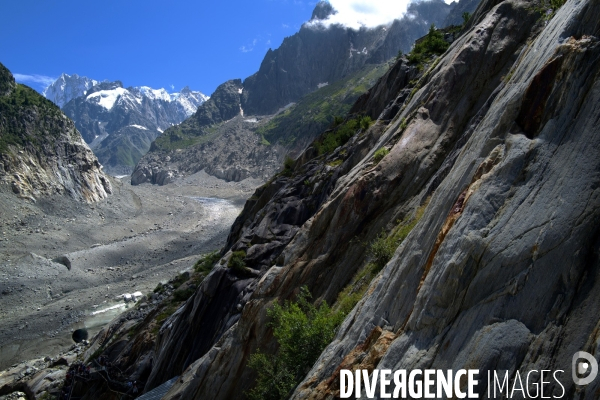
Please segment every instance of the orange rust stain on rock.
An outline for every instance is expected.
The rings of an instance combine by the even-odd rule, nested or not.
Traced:
[[[417,292],[420,290],[432,266],[434,258],[438,251],[446,236],[458,218],[459,218],[463,211],[466,203],[468,190],[470,188],[466,188],[459,196],[459,197],[453,206],[437,237],[433,248],[429,256],[425,265],[423,274],[418,287]]]
[[[458,198],[452,207],[436,239],[436,241],[424,267],[424,271],[417,290],[419,292],[432,266],[434,258],[448,233],[458,219],[462,214],[467,203],[472,194],[476,192],[479,187],[484,176],[490,172],[502,159],[504,155],[504,148],[498,145],[479,166],[472,179],[468,187],[462,191]]]
[[[342,361],[331,377],[318,384],[311,392],[307,398],[313,400],[321,400],[333,398],[339,398],[339,391],[340,383],[339,378],[341,369],[347,369],[351,370],[366,369],[369,373],[373,371],[397,335],[392,332],[382,330],[380,327],[375,327],[364,342],[355,347]],[[314,381],[305,383],[305,387],[312,386]]]

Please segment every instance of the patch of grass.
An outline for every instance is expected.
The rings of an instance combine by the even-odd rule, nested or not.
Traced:
[[[283,306],[276,302],[267,312],[271,320],[270,325],[273,329],[273,334],[279,345],[279,351],[276,357],[267,355],[259,351],[251,355],[248,366],[256,371],[258,376],[255,387],[246,393],[249,399],[254,400],[286,399],[312,366],[325,347],[330,343],[334,336],[345,315],[339,311],[333,311],[324,301],[317,307],[310,302],[311,295],[308,289],[305,285],[300,291],[295,302],[285,302]]]
[[[351,283],[346,286],[338,295],[336,302],[334,304],[334,309],[346,315],[349,313],[363,296],[369,284],[374,276],[370,268],[364,268],[356,274]]]
[[[365,131],[372,123],[370,116],[366,116],[348,120],[348,121],[338,126],[332,131],[326,133],[314,142],[315,147],[320,155],[325,154],[329,154],[334,151],[337,147],[342,146],[360,130]]]
[[[215,264],[220,260],[220,254],[217,250],[212,252],[204,255],[195,263],[193,268],[195,272],[200,274],[207,275],[212,269]]]
[[[425,63],[433,56],[438,56],[444,53],[450,45],[444,39],[444,34],[440,31],[436,30],[435,26],[432,24],[427,35],[420,42],[416,43],[407,57],[409,64],[417,65],[421,71]]]
[[[157,333],[164,321],[172,315],[178,308],[176,304],[169,304],[163,311],[156,316],[155,321],[157,325],[153,330],[152,333]]]
[[[337,160],[332,161],[326,164],[329,166],[334,168],[342,164],[343,162],[343,160],[339,159],[335,159]]]
[[[413,219],[406,221],[402,221],[393,229],[389,235],[383,230],[371,244],[368,250],[368,253],[371,258],[371,262],[373,272],[377,273],[387,264],[394,254],[399,245],[403,242],[414,227],[422,217],[428,202],[427,200],[424,205],[418,208]]]
[[[179,302],[185,301],[195,293],[196,289],[195,287],[189,286],[185,288],[181,288],[174,291],[173,294],[174,301]]]
[[[389,150],[385,147],[382,147],[374,153],[373,157],[373,161],[377,164],[388,154],[389,154]]]

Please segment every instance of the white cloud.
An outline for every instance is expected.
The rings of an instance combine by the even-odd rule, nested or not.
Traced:
[[[243,52],[243,53],[252,52],[259,41],[260,40],[256,38],[254,39],[253,39],[252,43],[248,45],[244,45],[239,48],[239,50]]]
[[[329,2],[337,12],[326,20],[315,23],[329,26],[333,24],[339,24],[350,28],[357,29],[364,27],[370,28],[391,23],[395,19],[401,18],[406,12],[410,0],[329,0]]]
[[[172,84],[171,83],[170,87],[172,91],[175,89],[174,85]]]
[[[20,83],[36,84],[37,86],[45,88],[52,84],[57,78],[47,76],[43,75],[33,74],[24,74],[14,73],[13,75],[16,81]]]

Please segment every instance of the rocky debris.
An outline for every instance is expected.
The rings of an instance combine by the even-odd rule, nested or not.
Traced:
[[[148,182],[162,186],[173,182],[177,174],[177,170],[162,170],[158,164],[148,165],[138,164],[131,176],[131,185],[137,185]]]
[[[68,270],[71,270],[71,260],[65,255],[61,255],[61,256],[54,258],[52,261],[63,265],[67,267]]]
[[[28,361],[13,365],[12,367],[4,371],[0,372],[0,396],[10,394],[14,395],[17,391],[25,393],[28,399],[38,399],[51,394],[56,394],[64,384],[65,378],[69,367],[82,355],[90,344],[85,340],[80,343],[75,344],[69,349],[53,358],[47,357]]]
[[[182,149],[151,151],[141,159],[131,176],[131,185],[146,183],[165,185],[203,170],[208,174],[227,181],[238,182],[251,178],[263,181],[281,169],[285,154],[284,148],[276,144],[269,146],[262,145],[260,136],[256,134],[256,129],[268,120],[264,120],[257,124],[249,124],[244,121],[244,117],[239,115],[221,124],[211,127],[214,131],[206,135],[215,135],[212,140]],[[192,118],[178,127],[183,127],[194,122]],[[196,129],[203,129],[195,124]]]

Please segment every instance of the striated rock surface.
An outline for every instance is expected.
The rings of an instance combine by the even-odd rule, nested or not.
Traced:
[[[11,73],[0,64],[0,181],[12,187],[13,192],[24,198],[34,199],[40,196],[65,193],[76,199],[93,202],[103,199],[112,192],[111,185],[96,157],[85,143],[73,123],[52,103],[26,86],[15,83]]]
[[[307,285],[315,298],[334,303],[338,294],[369,261],[363,243],[371,243],[384,228],[387,232],[400,220],[412,219],[420,206],[425,213],[370,286],[292,397],[296,399],[335,398],[340,387],[336,375],[339,368],[441,369],[478,368],[484,376],[488,370],[525,372],[534,369],[562,369],[570,377],[572,354],[580,349],[596,354],[600,236],[600,130],[600,65],[595,61],[600,54],[598,15],[600,4],[596,0],[568,1],[546,25],[528,2],[511,0],[481,3],[472,27],[418,80],[390,122],[382,120],[327,156],[316,157],[312,147],[295,163],[290,177],[281,176],[257,191],[232,229],[226,250],[245,250],[247,265],[262,275],[230,281],[222,296],[214,289],[231,277],[224,265],[216,267],[190,301],[161,329],[155,364],[145,389],[149,389],[183,372],[166,399],[234,398],[253,385],[254,373],[245,366],[250,354],[257,349],[273,354],[277,347],[267,323],[266,309],[275,301],[293,297],[301,285]],[[568,397],[595,398],[598,382],[578,390],[568,378],[562,381]],[[371,156],[383,146],[389,151],[378,163]],[[548,393],[560,394],[560,386],[553,384]],[[476,389],[482,396],[488,388],[482,382]],[[371,93],[385,93],[384,87],[375,87]]]

